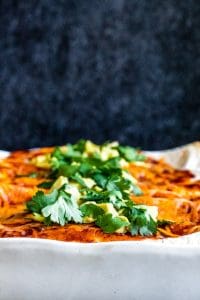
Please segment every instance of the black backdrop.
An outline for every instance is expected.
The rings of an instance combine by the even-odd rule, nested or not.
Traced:
[[[147,149],[161,149],[189,142],[200,138],[200,2],[195,0],[179,1],[139,0],[90,0],[58,1],[48,0],[36,1],[0,0],[0,149],[13,149],[65,143],[66,141],[73,142],[82,137],[89,138],[97,142],[117,139],[124,143],[140,146]]]

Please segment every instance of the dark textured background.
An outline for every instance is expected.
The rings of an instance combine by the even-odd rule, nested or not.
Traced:
[[[37,1],[0,0],[0,149],[12,149],[57,144],[61,144],[67,141],[73,142],[81,137],[90,138],[97,142],[118,139],[122,142],[140,146],[147,149],[162,149],[200,139],[200,2],[195,0],[180,1],[146,0],[111,0]]]

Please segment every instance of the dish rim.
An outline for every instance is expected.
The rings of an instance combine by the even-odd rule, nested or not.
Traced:
[[[54,240],[39,238],[21,238],[11,237],[9,238],[0,238],[0,243],[2,248],[4,245],[13,247],[18,245],[22,246],[22,244],[27,247],[32,246],[38,245],[39,247],[48,249],[50,248],[47,247],[51,245],[51,249],[63,248],[72,249],[80,249],[86,251],[89,249],[102,250],[106,248],[119,248],[128,253],[134,249],[144,250],[144,252],[148,252],[152,250],[157,250],[162,249],[166,250],[170,252],[172,251],[176,251],[180,253],[179,251],[187,250],[193,250],[200,253],[200,248],[198,244],[186,244],[182,245],[181,243],[171,244],[169,243],[165,244],[165,242],[159,243],[154,242],[149,240],[139,241],[116,241],[89,243],[74,242],[68,241],[70,242],[64,241]]]

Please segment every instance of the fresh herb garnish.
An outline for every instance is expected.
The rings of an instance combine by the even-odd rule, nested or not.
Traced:
[[[146,158],[143,154],[139,153],[140,152],[136,149],[128,146],[120,146],[117,148],[121,156],[126,160],[130,162],[135,161],[144,161]]]
[[[80,208],[81,211],[83,216],[86,217],[93,219],[91,220],[96,220],[98,216],[102,215],[104,214],[104,210],[100,207],[95,204],[91,203],[85,203],[81,205]]]
[[[47,189],[51,188],[52,184],[53,186],[54,181],[45,181],[37,185],[37,187],[45,189]]]
[[[43,217],[45,224],[57,223],[63,226],[69,222],[82,223],[93,222],[106,233],[121,232],[129,232],[133,235],[152,235],[156,233],[157,229],[157,222],[155,216],[157,216],[157,208],[145,206],[137,205],[131,200],[131,195],[140,196],[142,192],[135,179],[128,171],[123,169],[122,165],[137,161],[143,161],[147,158],[136,149],[131,147],[120,146],[116,143],[107,143],[100,146],[96,145],[89,141],[82,140],[74,145],[69,144],[64,147],[56,147],[50,155],[34,159],[34,163],[39,167],[48,166],[50,171],[49,180],[40,184],[39,188],[50,188],[50,192],[46,194],[40,191],[27,203],[27,209],[31,212]]]
[[[118,216],[114,217],[111,213],[107,213],[109,214],[99,215],[95,223],[98,226],[106,233],[113,233],[120,229],[121,228],[129,225],[129,224],[128,220],[121,218],[123,217]]]
[[[44,194],[44,192],[40,191],[39,191],[33,196],[31,200],[26,203],[27,209],[32,212],[34,212],[40,214],[43,208],[48,205],[51,204],[53,204],[56,200],[58,196],[59,191],[55,189],[54,191],[48,194]]]
[[[155,234],[157,230],[157,224],[153,218],[149,215],[146,214],[146,209],[142,209],[134,207],[132,207],[131,211],[130,220],[131,224],[130,231],[132,235],[138,235],[147,236]]]
[[[27,202],[27,209],[32,212],[37,213],[45,217],[50,222],[59,224],[63,226],[70,221],[74,221],[76,223],[81,223],[82,221],[81,213],[75,200],[74,199],[72,194],[66,192],[66,185],[65,185],[57,190],[55,189],[51,194],[45,194],[41,191],[37,192],[35,196],[33,197],[31,201]]]

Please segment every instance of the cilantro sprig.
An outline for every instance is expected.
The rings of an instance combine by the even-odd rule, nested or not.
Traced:
[[[99,215],[95,223],[98,226],[106,233],[113,233],[120,229],[121,228],[129,225],[129,224],[128,220],[120,218],[119,216],[114,217],[111,213],[106,213],[108,214]]]
[[[145,161],[146,157],[135,148],[122,146],[115,143],[106,143],[100,146],[96,145],[89,141],[82,140],[73,145],[69,144],[64,147],[56,147],[51,154],[39,160],[33,162],[40,168],[39,162],[42,161],[44,166],[45,159],[47,160],[45,166],[50,166],[48,180],[40,184],[39,188],[46,189],[50,188],[49,192],[38,191],[27,204],[28,211],[38,215],[40,220],[42,219],[45,224],[57,223],[63,226],[69,222],[82,223],[93,222],[106,233],[121,232],[129,232],[133,235],[152,235],[156,233],[157,227],[157,222],[148,210],[148,207],[136,205],[131,199],[131,195],[139,196],[143,194],[136,181],[129,172],[124,170],[122,165],[132,162]],[[64,178],[66,184],[60,184]]]
[[[147,236],[155,234],[157,230],[157,224],[150,214],[148,214],[146,209],[139,206],[135,206],[131,204],[128,209],[126,207],[125,210],[126,210],[125,214],[130,221],[130,231],[132,235],[138,235]]]
[[[120,154],[120,156],[121,156],[126,160],[130,162],[135,161],[143,161],[147,158],[136,149],[128,146],[118,146],[118,148],[117,148]]]
[[[78,223],[82,223],[82,214],[73,198],[65,189],[67,185],[63,185],[62,187],[57,190],[56,189],[52,192],[48,194],[44,194],[42,191],[38,191],[34,197],[26,204],[28,210],[32,212],[43,216],[46,224],[56,223],[62,225],[62,226],[66,224],[71,221]]]

